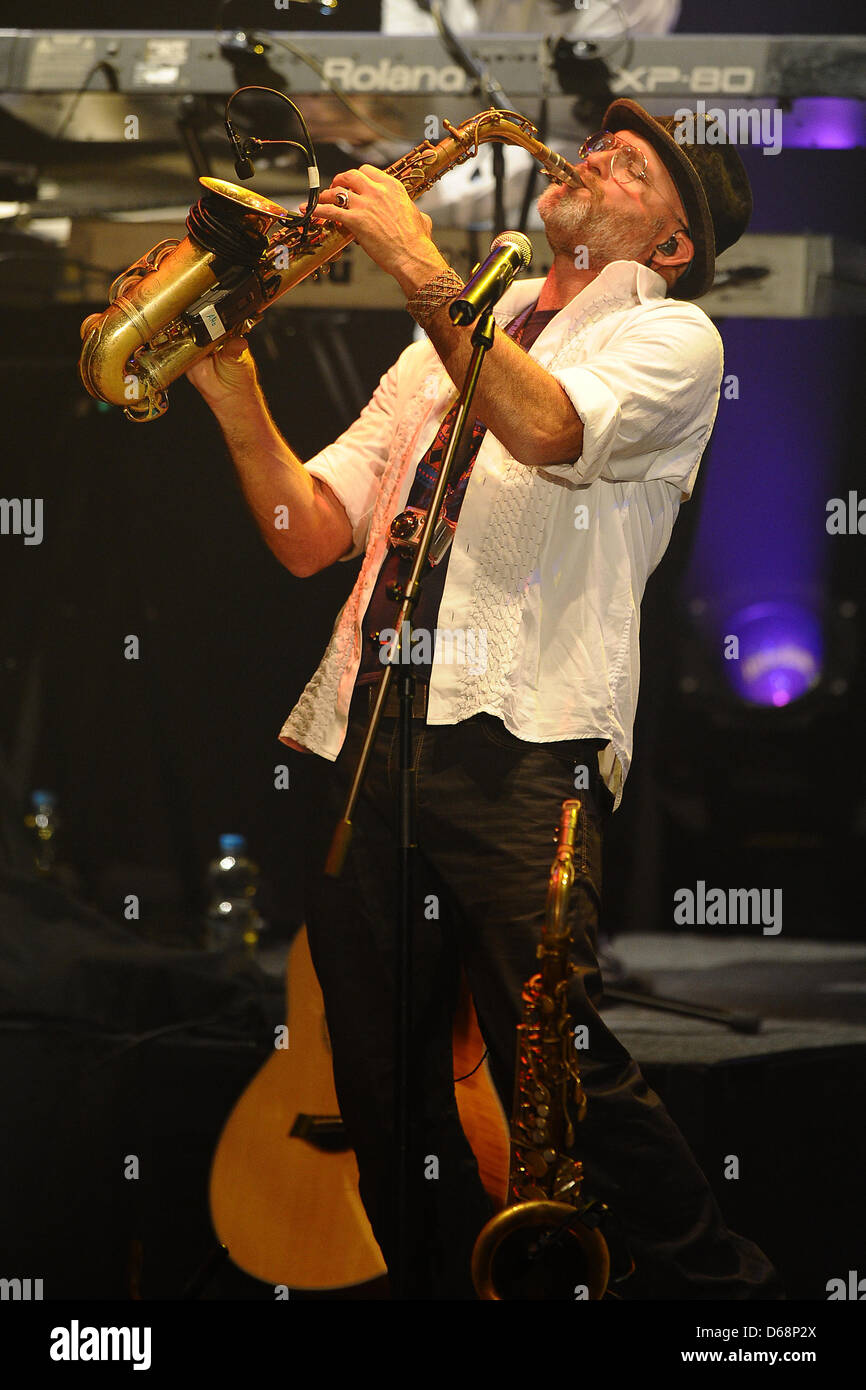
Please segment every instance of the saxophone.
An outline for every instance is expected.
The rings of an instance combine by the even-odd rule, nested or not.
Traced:
[[[83,345],[79,365],[82,382],[92,397],[122,407],[128,419],[144,423],[163,415],[168,407],[166,386],[231,337],[246,334],[276,300],[337,256],[355,238],[332,225],[285,228],[286,209],[245,188],[208,177],[201,178],[207,192],[189,212],[186,238],[163,240],[117,277],[109,289],[109,308],[84,320],[81,326]],[[451,168],[475,156],[481,144],[492,140],[522,146],[537,160],[552,181],[579,186],[573,166],[537,139],[537,129],[521,114],[490,108],[456,126],[443,120],[447,135],[436,144],[426,139],[385,170],[401,181],[413,202]]]
[[[523,987],[523,1018],[518,1030],[507,1205],[484,1226],[473,1248],[472,1275],[479,1297],[487,1300],[574,1298],[602,1299],[610,1277],[610,1253],[597,1226],[608,1210],[600,1203],[586,1203],[582,1197],[582,1163],[567,1156],[575,1137],[567,1103],[571,1094],[579,1121],[585,1115],[586,1103],[575,1056],[567,997],[568,981],[575,968],[569,961],[570,933],[567,909],[575,877],[573,850],[581,802],[567,799],[562,805],[557,850],[549,876],[545,922],[537,952],[542,967]]]

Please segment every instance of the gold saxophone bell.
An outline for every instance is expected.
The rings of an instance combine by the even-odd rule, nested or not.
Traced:
[[[201,176],[198,181],[208,190],[240,206],[246,211],[274,219],[287,218],[291,216],[288,210],[248,188],[210,177]]]
[[[569,959],[571,937],[567,910],[575,876],[573,850],[581,803],[574,799],[563,801],[556,853],[549,876],[545,923],[537,953],[542,967],[523,987],[523,1016],[517,1030],[517,1053],[511,1127],[508,1204],[485,1225],[474,1244],[471,1276],[481,1300],[603,1299],[610,1279],[610,1253],[598,1224],[608,1211],[603,1204],[586,1202],[582,1196],[583,1164],[569,1156],[575,1135],[568,1104],[573,1102],[579,1122],[587,1108],[575,1056],[566,990],[574,968]]]
[[[266,310],[293,287],[337,257],[355,238],[326,220],[303,229],[283,207],[243,187],[215,179],[200,178],[206,192],[187,217],[187,237],[160,243],[116,278],[109,292],[109,308],[89,316],[80,327],[83,343],[79,366],[82,382],[91,396],[123,408],[128,419],[144,423],[159,417],[168,409],[167,386],[233,336],[249,332]],[[447,134],[437,145],[426,139],[385,171],[402,182],[413,201],[424,193],[450,168],[476,155],[481,144],[490,141],[520,145],[536,158],[551,179],[580,186],[574,167],[538,140],[536,128],[519,113],[489,109],[455,127],[443,120]]]
[[[600,1232],[581,1221],[574,1206],[561,1202],[537,1199],[517,1203],[496,1214],[485,1226],[477,1239],[472,1258],[472,1276],[479,1298],[487,1300],[526,1300],[543,1301],[584,1297],[593,1300],[603,1299],[610,1275],[610,1258],[607,1244]]]

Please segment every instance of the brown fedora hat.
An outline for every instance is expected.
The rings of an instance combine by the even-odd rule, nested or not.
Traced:
[[[637,133],[650,143],[671,176],[681,199],[694,248],[694,258],[688,270],[667,293],[681,299],[697,299],[711,288],[715,271],[715,257],[737,241],[747,227],[752,211],[752,194],[747,174],[736,148],[729,143],[713,144],[681,140],[684,122],[669,116],[655,118],[634,101],[622,97],[610,105],[603,118],[603,129],[615,134],[627,130]],[[715,119],[694,115],[693,133],[699,137],[698,121]]]

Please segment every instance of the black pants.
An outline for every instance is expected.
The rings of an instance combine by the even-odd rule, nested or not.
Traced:
[[[416,1297],[471,1299],[470,1258],[476,1235],[492,1211],[458,1118],[453,1082],[451,1022],[463,963],[489,1054],[491,1073],[507,1116],[512,1109],[516,1035],[523,983],[534,971],[561,802],[571,795],[583,801],[576,861],[601,893],[601,834],[613,801],[597,772],[597,742],[576,741],[536,744],[516,739],[495,717],[483,713],[454,726],[413,725],[413,764],[416,769],[419,847],[414,944],[414,1127],[411,1135],[412,1287]],[[361,1196],[386,1260],[393,1249],[393,931],[398,912],[395,816],[398,754],[396,720],[383,721],[357,813],[349,857],[339,880],[320,873],[364,734],[366,701],[355,697],[345,745],[335,763],[295,752],[291,774],[309,809],[307,923],[312,957],[324,993],[339,1106],[359,1162]],[[578,1054],[588,1111],[577,1131],[576,1154],[584,1163],[584,1192],[608,1203],[625,1230],[637,1273],[619,1288],[622,1297],[644,1299],[742,1299],[783,1297],[774,1269],[758,1247],[728,1230],[705,1178],[666,1109],[597,1012],[600,993],[594,895],[578,882],[571,903],[577,973],[568,996],[573,1024],[588,1027],[589,1047]],[[590,787],[575,790],[575,766],[590,768]]]

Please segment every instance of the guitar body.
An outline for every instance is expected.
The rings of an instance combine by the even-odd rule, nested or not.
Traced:
[[[374,1280],[385,1273],[385,1265],[358,1193],[358,1171],[354,1151],[324,1152],[305,1139],[290,1134],[299,1114],[337,1116],[339,1112],[333,1081],[321,993],[311,960],[305,926],[294,939],[287,962],[289,1047],[276,1049],[235,1105],[224,1128],[213,1159],[210,1180],[211,1219],[217,1235],[238,1267],[263,1282],[308,1290],[346,1287]]]
[[[323,1002],[304,927],[296,936],[288,956],[288,1048],[277,1047],[232,1110],[215,1151],[210,1176],[211,1223],[236,1266],[264,1282],[310,1291],[348,1287],[373,1281],[387,1270],[359,1195],[357,1162],[353,1150],[328,1151],[339,1110],[334,1087]],[[461,1122],[478,1161],[485,1188],[499,1207],[505,1204],[509,1156],[508,1125],[483,1057],[484,1046],[468,990],[464,989],[454,1027],[454,1076],[467,1078],[455,1086]]]
[[[454,1019],[452,1039],[455,1092],[461,1125],[475,1156],[483,1186],[498,1210],[504,1207],[507,1199],[510,1157],[510,1126],[491,1078],[488,1064],[485,1058],[486,1049],[477,1018],[471,993],[464,975]]]

